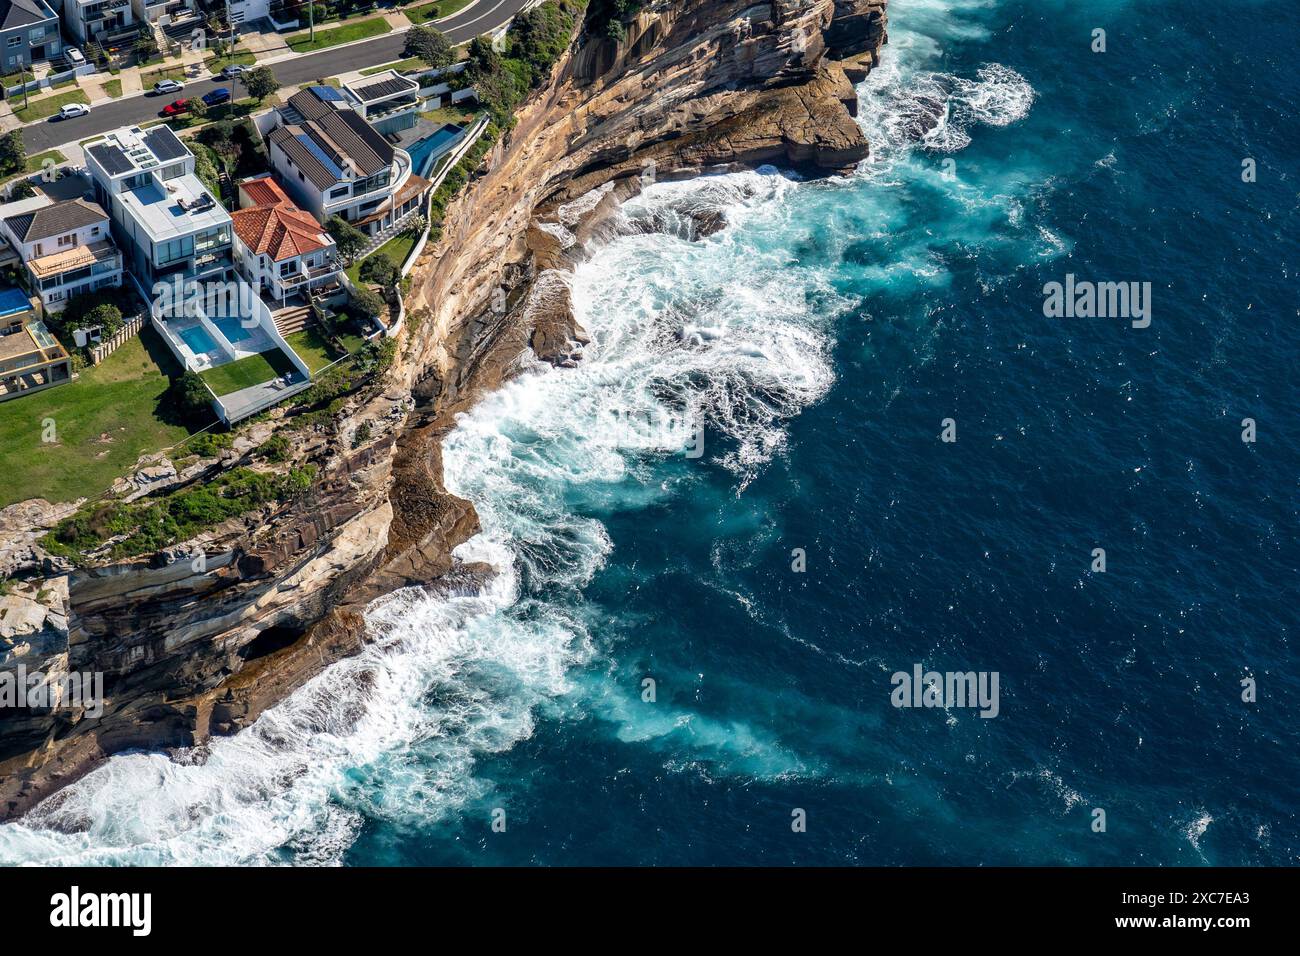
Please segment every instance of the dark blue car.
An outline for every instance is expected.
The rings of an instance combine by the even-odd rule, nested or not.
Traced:
[[[231,92],[229,88],[223,87],[219,87],[202,96],[203,102],[208,106],[215,106],[226,102],[231,99]]]

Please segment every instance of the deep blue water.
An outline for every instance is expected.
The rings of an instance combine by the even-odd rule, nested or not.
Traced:
[[[0,830],[0,857],[98,861],[282,861],[360,864],[1293,864],[1298,854],[1297,493],[1296,157],[1294,44],[1300,9],[1288,1],[1243,3],[1222,14],[1191,3],[894,0],[884,65],[861,86],[862,120],[876,154],[854,177],[806,183],[773,170],[654,187],[625,210],[630,225],[574,276],[575,303],[594,340],[581,369],[537,371],[482,402],[445,445],[448,485],[477,503],[485,530],[464,552],[503,569],[483,598],[397,594],[371,610],[386,637],[190,767],[143,755],[117,759],[76,787],[58,809]],[[918,665],[938,671],[997,671],[1001,712],[891,707],[891,674]],[[1151,282],[1153,321],[1045,317],[1043,286],[1070,273],[1083,280]],[[729,228],[693,242],[680,215],[684,208],[725,209]],[[906,130],[929,96],[946,105],[946,121],[917,143]],[[699,422],[705,455],[683,455]],[[939,441],[943,418],[956,420],[957,442]],[[1107,52],[1091,52],[1093,28],[1107,30]],[[1256,420],[1258,441],[1242,442],[1242,418]],[[1256,160],[1257,182],[1242,182],[1242,159]],[[1106,549],[1106,572],[1091,571],[1093,548]],[[1257,680],[1258,700],[1241,700],[1245,676]],[[807,812],[807,832],[791,832],[794,809]]]

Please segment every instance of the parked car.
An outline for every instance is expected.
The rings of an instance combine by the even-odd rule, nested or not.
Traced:
[[[181,115],[190,111],[191,107],[190,100],[186,99],[179,99],[165,106],[161,112],[164,117],[173,117]]]
[[[77,103],[70,103],[61,107],[58,116],[61,119],[70,119],[86,115],[90,112],[90,108],[87,104]]]
[[[153,90],[154,94],[165,94],[176,93],[182,91],[185,85],[181,82],[173,79],[165,79],[155,83]]]
[[[235,64],[227,66],[221,70],[220,75],[227,79],[234,79],[247,71],[248,67]]]
[[[67,47],[64,52],[66,57],[71,64],[75,67],[81,66],[86,62],[83,54],[77,47]]]
[[[203,102],[209,107],[218,105],[227,102],[231,99],[231,92],[229,88],[223,87],[219,87],[202,96]]]

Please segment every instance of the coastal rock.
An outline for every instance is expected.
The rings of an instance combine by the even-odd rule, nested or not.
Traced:
[[[443,487],[440,440],[477,397],[533,364],[532,354],[567,368],[575,364],[588,337],[576,322],[565,272],[581,261],[588,243],[620,225],[617,206],[651,183],[765,163],[795,166],[814,176],[848,171],[868,153],[842,57],[861,70],[884,41],[884,0],[655,0],[630,17],[623,42],[577,31],[574,44],[444,212],[440,239],[429,244],[413,277],[408,316],[424,309],[421,320],[405,328],[382,394],[349,395],[340,422],[295,431],[295,454],[320,466],[311,489],[297,501],[232,520],[165,554],[113,562],[105,550],[69,575],[65,632],[52,608],[40,633],[56,635],[47,660],[60,667],[104,672],[107,702],[98,718],[68,709],[42,715],[0,713],[0,819],[23,812],[123,749],[201,748],[212,735],[236,733],[313,676],[373,639],[361,613],[368,602],[399,587],[421,586],[433,594],[475,593],[494,573],[488,566],[460,564],[451,552],[480,527],[474,507]],[[34,548],[41,535],[78,506],[40,503],[19,518],[0,511],[0,568],[55,565]],[[120,494],[149,493],[233,464],[267,437],[254,429],[213,462],[133,476]],[[721,217],[702,212],[685,231],[697,238],[723,226]],[[357,449],[350,440],[359,422],[392,423]]]

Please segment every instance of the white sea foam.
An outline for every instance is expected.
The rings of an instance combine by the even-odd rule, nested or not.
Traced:
[[[793,269],[784,251],[756,249],[725,231],[701,242],[631,228],[572,277],[575,307],[594,339],[580,368],[565,371],[542,366],[484,399],[444,443],[447,487],[475,501],[484,531],[457,552],[464,560],[488,562],[500,572],[482,596],[434,598],[413,587],[378,601],[367,612],[377,641],[359,656],[339,662],[239,734],[172,759],[162,754],[120,754],[19,821],[0,828],[0,863],[104,864],[340,862],[367,818],[422,827],[485,797],[493,785],[475,775],[477,760],[527,739],[550,704],[573,691],[569,675],[596,652],[573,596],[603,565],[612,545],[601,522],[575,512],[568,498],[574,489],[612,488],[639,473],[643,461],[680,451],[685,435],[671,429],[647,433],[634,442],[606,427],[611,409],[622,409],[632,419],[652,413],[697,416],[705,425],[706,457],[734,470],[739,488],[784,442],[783,422],[826,392],[831,382],[825,310],[810,307],[810,295],[835,300],[817,271]],[[625,212],[628,218],[664,222],[666,209],[715,210],[731,223],[779,222],[794,181],[769,172],[654,186]],[[762,731],[736,736],[712,721],[693,719],[694,739],[709,752],[730,746],[753,752]],[[768,760],[750,756],[738,765],[748,772],[797,773],[801,761],[771,745]],[[645,500],[632,488],[621,508]]]
[[[446,484],[476,504],[483,531],[457,552],[465,560],[487,562],[500,572],[482,596],[436,598],[411,588],[378,601],[367,613],[377,641],[358,657],[337,663],[243,732],[174,761],[157,754],[119,755],[15,824],[0,827],[0,863],[338,863],[369,818],[413,828],[456,814],[491,794],[494,784],[477,773],[479,760],[517,745],[564,701],[607,721],[624,740],[671,742],[668,768],[778,777],[818,772],[817,762],[787,749],[759,722],[729,721],[681,710],[635,716],[599,682],[577,679],[602,650],[576,595],[602,568],[613,546],[605,526],[574,500],[629,510],[680,492],[651,473],[649,463],[683,450],[690,428],[611,429],[610,420],[703,424],[705,460],[731,470],[737,495],[772,456],[783,453],[789,421],[832,386],[831,330],[838,316],[861,304],[836,291],[831,268],[805,265],[793,251],[800,241],[815,241],[824,226],[797,221],[791,200],[805,185],[769,169],[653,186],[622,210],[611,240],[570,278],[575,309],[593,340],[577,369],[538,367],[486,398],[462,419],[443,447]],[[863,86],[863,123],[874,147],[868,175],[880,175],[917,146],[908,124],[937,103],[943,115],[924,147],[956,146],[971,126],[1011,124],[1028,109],[1033,93],[1015,72],[990,64],[970,80],[916,70],[939,51],[933,39],[899,30],[891,37],[891,53]],[[938,284],[945,272],[922,244],[896,264],[881,265],[883,282],[900,269]],[[912,0],[920,20],[947,5]],[[700,225],[731,227],[700,240]],[[570,214],[600,199],[584,196]]]

